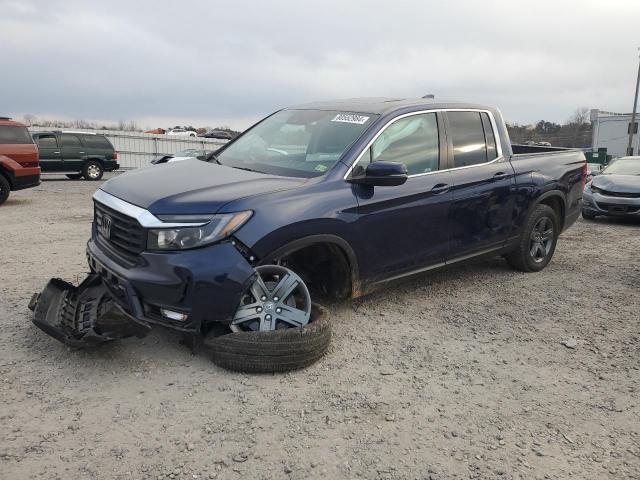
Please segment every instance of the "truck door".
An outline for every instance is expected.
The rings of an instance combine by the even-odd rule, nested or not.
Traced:
[[[81,171],[83,162],[82,158],[85,154],[85,149],[78,135],[67,133],[61,133],[60,135],[62,151],[62,155],[64,164],[64,171]]]
[[[369,162],[382,161],[403,163],[407,166],[409,177],[405,184],[397,186],[378,186],[354,185],[354,192],[358,201],[358,219],[354,229],[362,239],[363,258],[367,259],[360,272],[370,281],[387,279],[443,264],[448,250],[448,224],[449,210],[452,194],[449,189],[451,184],[451,174],[447,171],[441,171],[441,152],[446,145],[440,132],[443,127],[441,118],[437,113],[414,113],[400,117],[384,127],[369,147],[363,152],[349,175],[360,176]]]
[[[40,165],[42,172],[54,172],[63,170],[62,154],[56,135],[52,133],[53,134],[38,134],[35,138],[38,148]]]
[[[490,113],[479,111],[448,111],[446,114],[452,178],[453,201],[450,213],[450,248],[449,261],[502,247],[505,242],[513,220],[512,216],[514,205],[515,187],[514,172],[509,159],[502,156],[501,145]]]

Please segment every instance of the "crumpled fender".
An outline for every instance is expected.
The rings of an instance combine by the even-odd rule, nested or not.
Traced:
[[[52,278],[40,294],[34,294],[28,306],[34,313],[32,322],[43,331],[66,345],[77,348],[82,348],[112,340],[134,336],[142,338],[150,331],[150,326],[140,323],[127,314],[114,302],[99,275],[91,274],[79,285],[75,286],[58,278]]]

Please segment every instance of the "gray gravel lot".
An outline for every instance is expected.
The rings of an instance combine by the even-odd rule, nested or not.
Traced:
[[[330,305],[335,333],[331,349],[324,359],[306,370],[282,375],[246,375],[223,371],[202,355],[192,356],[174,332],[158,328],[143,340],[131,339],[85,351],[71,351],[32,326],[26,303],[53,275],[77,282],[87,271],[83,248],[89,235],[92,212],[91,195],[99,183],[48,179],[39,188],[13,193],[0,212],[0,479],[75,478],[279,479],[326,478],[435,479],[458,478],[640,478],[640,269],[640,224],[603,220],[579,222],[561,237],[553,262],[540,274],[513,272],[502,259],[487,260],[399,283],[371,296]],[[575,349],[561,345],[561,341],[576,339]]]

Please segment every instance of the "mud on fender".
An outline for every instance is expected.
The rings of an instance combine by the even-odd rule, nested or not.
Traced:
[[[28,306],[34,313],[32,322],[43,331],[66,345],[77,348],[82,348],[113,340],[134,336],[143,337],[149,332],[150,327],[136,321],[128,315],[114,302],[99,276],[91,273],[80,285],[76,286],[58,278],[52,278],[40,294],[34,294]]]

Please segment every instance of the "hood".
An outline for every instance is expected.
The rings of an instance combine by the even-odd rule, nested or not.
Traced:
[[[640,193],[640,176],[630,175],[610,175],[604,174],[593,177],[592,185],[603,190],[618,193]]]
[[[297,187],[303,184],[307,179],[275,176],[236,169],[194,159],[152,166],[131,171],[110,180],[101,186],[102,190],[123,200],[148,210],[155,214],[207,214],[216,213],[222,206],[231,201],[250,196],[264,194]]]

